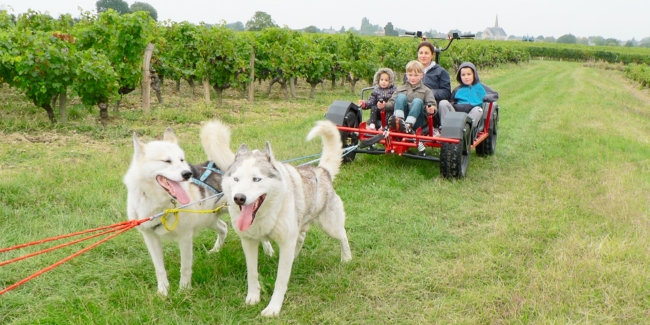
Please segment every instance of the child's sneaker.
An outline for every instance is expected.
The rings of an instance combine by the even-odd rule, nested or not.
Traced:
[[[367,128],[369,130],[376,130],[376,127],[374,123],[372,123],[368,125]]]
[[[415,130],[413,130],[412,125],[409,123],[405,123],[405,128],[404,132],[406,133],[415,134]]]
[[[406,133],[406,124],[403,119],[404,118],[397,117],[394,115],[392,115],[389,120],[388,123],[390,129],[393,130],[403,133]]]

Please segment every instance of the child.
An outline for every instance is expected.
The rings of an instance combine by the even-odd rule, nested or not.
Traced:
[[[384,110],[386,107],[386,102],[390,99],[397,88],[394,84],[395,74],[391,69],[385,68],[381,68],[374,74],[374,82],[375,86],[370,96],[367,101],[359,100],[358,105],[365,109],[371,108],[371,112],[370,117],[367,122],[367,129],[375,130],[381,127],[381,115],[380,110]],[[392,110],[387,112],[387,114],[392,114]]]
[[[483,102],[496,102],[499,97],[498,93],[493,90],[485,84],[481,83],[476,68],[472,63],[465,62],[460,65],[457,74],[457,81],[461,84],[452,91],[451,101],[444,100],[440,102],[440,110],[439,112],[441,124],[443,123],[445,114],[450,111],[466,112],[473,119],[473,127],[476,128],[483,115],[483,110],[482,106]]]
[[[397,88],[395,92],[386,105],[386,110],[394,110],[394,115],[389,119],[388,124],[390,128],[404,133],[414,133],[414,131],[425,124],[427,120],[427,114],[433,114],[437,111],[436,101],[432,90],[425,86],[422,82],[424,66],[419,61],[410,61],[406,66],[407,83]]]

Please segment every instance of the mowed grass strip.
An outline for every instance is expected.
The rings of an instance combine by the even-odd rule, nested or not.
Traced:
[[[535,61],[525,65],[481,73],[483,81],[500,93],[501,114],[496,155],[488,157],[471,156],[468,178],[458,181],[441,179],[438,164],[393,156],[358,155],[354,162],[343,167],[334,184],[346,207],[348,235],[353,253],[352,263],[340,264],[338,243],[314,227],[309,233],[299,259],[295,261],[281,318],[265,320],[258,315],[271,298],[278,261],[260,254],[260,281],[263,288],[262,301],[258,306],[245,306],[246,284],[245,261],[239,240],[232,230],[221,253],[207,254],[217,236],[207,230],[195,239],[195,259],[192,291],[177,292],[180,262],[176,244],[165,245],[166,266],[172,286],[169,298],[157,296],[153,267],[140,233],[131,231],[0,297],[0,323],[113,324],[161,323],[165,324],[294,323],[643,323],[650,316],[648,234],[650,204],[650,95],[632,88],[618,72],[587,68],[578,63]],[[160,107],[153,122],[140,118],[135,111],[120,113],[121,122],[106,131],[90,130],[77,135],[61,130],[65,139],[49,143],[1,142],[0,213],[0,248],[125,220],[126,193],[121,181],[131,159],[131,130],[140,130],[148,141],[162,134],[165,125],[174,125],[191,162],[205,159],[198,138],[198,121],[218,116],[233,126],[233,150],[242,142],[259,149],[269,140],[279,160],[320,152],[320,141],[304,142],[304,137],[334,99],[356,100],[358,96],[338,90],[321,94],[314,100],[286,101],[263,96],[253,105],[233,99],[227,107],[217,110],[178,97],[177,106]],[[5,287],[74,251],[70,250],[0,267],[0,287]],[[21,124],[18,118],[1,125],[7,135],[39,125],[35,120]],[[3,261],[26,252],[1,255]]]

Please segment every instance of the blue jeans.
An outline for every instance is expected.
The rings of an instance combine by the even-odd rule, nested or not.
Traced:
[[[394,116],[404,118],[406,113],[406,116],[405,122],[412,125],[413,130],[416,130],[424,125],[427,121],[425,113],[424,104],[422,100],[418,98],[416,98],[409,104],[407,100],[407,96],[403,94],[398,94],[395,99]]]

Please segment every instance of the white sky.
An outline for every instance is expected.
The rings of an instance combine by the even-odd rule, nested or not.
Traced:
[[[153,0],[139,0],[150,4],[158,11],[158,20],[187,21],[194,23],[204,22],[212,24],[224,21],[231,23],[240,21],[244,24],[251,19],[256,11],[269,13],[277,25],[297,29],[313,25],[321,29],[331,27],[339,31],[342,26],[360,28],[362,17],[367,17],[372,25],[384,26],[391,21],[394,27],[412,31],[433,29],[445,33],[452,29],[476,33],[494,25],[496,14],[500,25],[508,35],[552,36],[556,38],[569,33],[578,37],[597,36],[627,40],[634,38],[638,40],[650,36],[650,0],[552,0],[538,1],[496,0],[434,1],[412,2],[397,0],[388,1],[384,0],[322,0],[318,1],[304,0],[232,0],[210,1],[191,0],[175,1]],[[56,17],[63,13],[71,13],[75,18],[79,16],[78,6],[85,11],[96,11],[96,0],[0,0],[0,4],[13,8],[12,14],[24,13],[30,8],[36,11],[47,12]],[[126,0],[130,5],[136,0]]]

